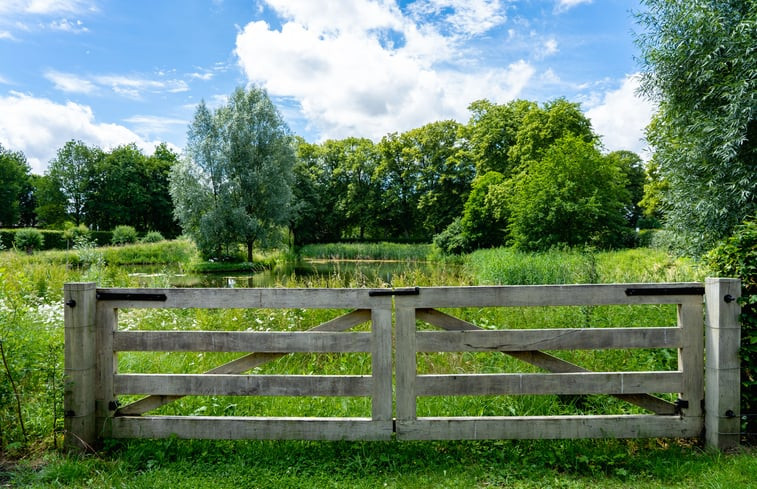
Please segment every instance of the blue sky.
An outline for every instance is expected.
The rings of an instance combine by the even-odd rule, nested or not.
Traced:
[[[390,132],[402,132],[435,120],[451,119],[467,122],[469,103],[482,97],[502,104],[517,97],[544,102],[561,96],[581,104],[608,150],[625,149],[641,152],[646,148],[641,138],[655,106],[635,96],[637,66],[633,13],[641,8],[634,0],[414,0],[0,0],[0,143],[7,148],[24,151],[35,173],[43,173],[56,150],[72,138],[107,149],[134,141],[148,154],[163,140],[179,151],[184,147],[187,125],[201,99],[214,108],[237,87],[253,83],[266,88],[293,132],[312,142],[355,136],[377,139]]]

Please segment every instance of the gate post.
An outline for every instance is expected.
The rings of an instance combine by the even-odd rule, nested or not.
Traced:
[[[95,384],[96,380],[96,334],[95,330],[96,290],[96,283],[65,283],[64,288],[64,426],[65,431],[64,444],[68,450],[83,452],[93,446],[96,440]]]
[[[705,283],[706,329],[705,344],[706,358],[705,381],[706,388],[705,399],[705,443],[708,448],[723,450],[738,447],[740,439],[740,325],[739,321],[740,307],[737,301],[741,294],[741,284],[739,279],[715,278],[707,278]]]

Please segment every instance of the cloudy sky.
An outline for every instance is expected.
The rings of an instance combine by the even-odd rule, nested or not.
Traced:
[[[633,13],[641,8],[636,0],[5,0],[0,0],[0,143],[7,148],[24,151],[35,173],[43,173],[58,148],[72,138],[107,149],[134,141],[149,154],[157,142],[166,141],[177,150],[184,147],[188,122],[201,99],[216,107],[237,87],[253,83],[265,87],[293,131],[311,142],[357,135],[378,140],[388,132],[400,132],[442,119],[469,120],[468,104],[483,97],[500,104],[518,97],[543,102],[559,97],[581,103],[608,150],[627,149],[640,152],[646,147],[641,139],[654,107],[635,96],[637,66]]]

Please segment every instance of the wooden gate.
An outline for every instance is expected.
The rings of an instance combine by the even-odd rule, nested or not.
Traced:
[[[398,290],[370,289],[101,289],[90,283],[66,284],[65,419],[67,445],[75,450],[94,445],[104,437],[167,437],[226,439],[416,440],[441,439],[636,437],[697,437],[706,429],[707,445],[723,448],[738,444],[739,370],[738,279],[708,279],[705,283],[467,287],[435,287]],[[348,309],[352,311],[304,332],[157,331],[123,331],[118,329],[119,308],[247,308]],[[598,328],[508,329],[506,324],[485,330],[448,312],[453,308],[637,305],[641,304],[675,304],[678,310],[675,327]],[[418,417],[416,399],[424,396],[527,395],[531,394],[581,395],[608,394],[640,407],[650,414],[550,416],[478,416]],[[146,413],[186,395],[366,396],[371,399],[371,418],[325,417],[150,416]],[[203,374],[119,374],[116,353],[120,351],[166,351],[239,352],[242,356]],[[371,375],[242,375],[247,371],[291,352],[370,352]],[[624,349],[678,349],[676,371],[592,372],[545,351]],[[489,352],[508,355],[540,369],[545,373],[418,374],[418,356],[428,352]],[[126,406],[118,406],[119,395],[148,395]],[[654,394],[677,393],[678,400],[670,403]],[[350,328],[370,321],[370,331],[350,332]],[[392,311],[396,326],[393,348]],[[706,322],[703,308],[706,289]]]

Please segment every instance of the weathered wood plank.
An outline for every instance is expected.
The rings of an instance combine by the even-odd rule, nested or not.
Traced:
[[[520,352],[502,352],[510,356],[553,373],[567,373],[588,372],[589,370],[546,353],[538,351],[522,351]],[[483,329],[472,324],[434,309],[418,309],[416,312],[419,319],[451,331],[476,330]],[[676,405],[648,394],[616,394],[614,397],[638,406],[660,415],[671,415],[677,412]]]
[[[422,308],[444,307],[448,308],[463,307],[528,306],[571,306],[594,305],[639,304],[659,304],[702,303],[703,295],[625,295],[628,288],[667,289],[688,289],[692,287],[702,287],[702,282],[691,283],[621,284],[542,285],[524,286],[435,287],[421,287],[418,296],[402,296],[402,304],[409,307]]]
[[[115,308],[286,308],[301,308],[304,304],[310,309],[366,309],[391,303],[391,296],[381,297],[369,297],[369,289],[315,289],[265,288],[224,289],[219,288],[147,288],[138,290],[141,294],[166,294],[167,301],[156,301],[131,299],[102,301]],[[110,294],[133,294],[138,292],[134,289],[114,288],[97,288],[98,292]]]
[[[414,308],[402,307],[398,296],[396,303],[395,317],[396,325],[396,405],[397,419],[408,420],[413,419],[417,416],[416,405],[415,384],[417,371],[416,348],[416,316]]]
[[[265,353],[278,352],[370,352],[372,335],[365,332],[304,332],[194,331],[122,331],[114,334],[113,348],[117,351],[227,352],[261,352]]]
[[[656,415],[611,415],[609,416],[557,416],[539,417],[435,418],[420,418],[416,420],[397,420],[396,427],[398,440],[524,439],[620,438],[695,437],[701,434],[703,422],[701,417],[660,416]]]
[[[109,421],[115,411],[115,403],[116,399],[113,388],[113,376],[117,369],[117,357],[113,348],[113,338],[117,325],[117,310],[98,302],[96,309],[96,356],[97,372],[95,393],[95,401],[97,424],[97,432],[103,437],[109,437],[110,425]]]
[[[392,382],[393,378],[392,357],[392,310],[388,308],[377,309],[372,310],[372,333],[373,337],[372,364],[373,389],[372,394],[372,419],[385,421],[393,419],[393,407]]]
[[[393,421],[374,421],[369,418],[255,418],[233,417],[182,417],[172,416],[150,417],[130,417],[125,416],[113,418],[113,438],[163,438],[176,437],[186,439],[245,439],[268,440],[390,440],[393,433]]]
[[[283,353],[251,353],[205,372],[205,374],[241,374],[251,369],[287,355]],[[371,311],[367,309],[359,309],[323,323],[308,330],[313,331],[344,331],[367,321],[371,320]],[[116,415],[139,415],[158,408],[181,398],[183,396],[149,396],[118,409]]]
[[[706,388],[705,405],[705,442],[707,447],[722,450],[737,448],[741,438],[741,413],[740,409],[741,359],[739,353],[741,341],[741,326],[739,319],[741,308],[737,299],[741,296],[741,282],[737,279],[710,278],[706,279],[706,355],[705,384]]]
[[[369,376],[354,376],[350,375],[336,376],[303,375],[234,375],[155,374],[116,374],[114,378],[114,389],[119,394],[193,395],[264,396],[371,396],[373,379]]]
[[[95,401],[97,380],[96,359],[96,343],[95,320],[96,314],[95,283],[66,283],[64,287],[64,421],[65,434],[64,444],[67,449],[83,452],[89,450],[97,442]]]
[[[416,377],[416,396],[469,395],[541,395],[545,394],[566,395],[595,394],[634,394],[654,392],[678,392],[682,385],[682,374],[678,372],[584,372],[580,373],[546,374],[513,374],[421,375]]]
[[[682,411],[685,416],[701,416],[704,397],[704,312],[701,304],[689,304],[678,305],[678,323],[683,332],[682,345],[678,350],[679,356],[678,369],[683,372],[683,383],[681,393],[681,398],[689,403]]]
[[[517,330],[491,330],[435,331],[431,332],[421,331],[417,333],[417,348],[419,352],[506,351],[541,350],[571,350],[643,348],[678,348],[681,343],[680,328],[645,328],[549,329]]]

